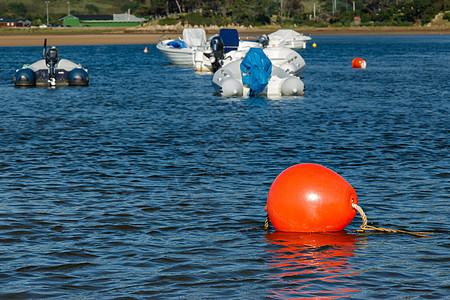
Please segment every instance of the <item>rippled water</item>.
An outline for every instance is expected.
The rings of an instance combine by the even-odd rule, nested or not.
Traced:
[[[37,61],[43,50],[39,47],[0,47],[0,248],[0,298],[76,298],[196,299],[321,298],[383,299],[444,298],[450,294],[449,237],[449,154],[450,36],[313,36],[317,46],[301,52],[307,64],[303,80],[307,89],[304,97],[276,99],[252,98],[221,98],[214,95],[211,84],[212,74],[195,74],[192,68],[170,66],[152,44],[148,54],[142,52],[145,45],[91,46],[59,46],[61,57],[79,62],[89,69],[92,84],[87,88],[15,89],[12,82],[13,72],[23,64]],[[362,224],[358,215],[344,232],[321,234],[294,234],[263,230],[267,193],[274,178],[289,166],[304,162],[318,163],[334,170],[353,185],[370,224],[381,227],[431,232],[431,237],[419,238],[410,235],[377,233],[359,234],[352,232]],[[364,57],[368,65],[366,70],[350,69],[353,57]]]

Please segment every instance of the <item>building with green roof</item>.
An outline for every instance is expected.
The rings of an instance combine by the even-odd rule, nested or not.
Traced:
[[[132,27],[137,26],[142,24],[146,20],[143,18],[139,18],[127,13],[122,14],[106,15],[69,15],[59,19],[60,26],[67,27]]]

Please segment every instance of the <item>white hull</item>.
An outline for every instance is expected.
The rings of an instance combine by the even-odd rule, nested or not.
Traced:
[[[161,41],[156,45],[157,49],[161,51],[161,52],[171,64],[182,65],[193,65],[194,59],[194,49],[192,48],[172,48],[166,45],[166,43],[172,40],[164,40],[166,41]]]
[[[240,71],[240,67],[241,61],[235,61],[230,63],[216,72],[213,77],[212,84],[216,92],[222,96],[227,97],[232,97],[247,96],[250,90],[248,86],[242,83],[242,77]],[[288,74],[282,69],[276,66],[272,66],[272,75],[266,88],[256,96],[264,96],[269,98],[283,96],[302,96],[304,93],[304,84],[298,77]]]
[[[161,40],[162,35],[156,47],[167,59],[171,64],[182,65],[194,65],[194,52],[200,49],[204,52],[208,46],[206,39],[206,34],[204,29],[198,28],[185,28],[183,31],[183,39],[167,39]]]

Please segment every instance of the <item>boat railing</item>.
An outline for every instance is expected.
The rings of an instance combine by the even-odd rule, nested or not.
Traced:
[[[163,33],[165,34],[162,34],[159,38],[158,42],[162,42],[166,40],[173,40],[177,39],[181,40],[181,37],[178,36],[177,38],[173,38],[166,35],[168,34]]]

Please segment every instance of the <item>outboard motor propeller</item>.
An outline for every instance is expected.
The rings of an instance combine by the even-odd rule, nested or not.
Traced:
[[[268,46],[269,42],[269,36],[267,34],[263,34],[259,37],[258,42],[263,48],[264,48]]]
[[[212,51],[212,56],[210,56],[213,72],[215,72],[220,68],[222,64],[221,61],[223,60],[224,56],[224,43],[221,37],[220,36],[216,36],[212,38],[210,43]]]
[[[55,85],[56,69],[56,65],[58,61],[58,49],[53,46],[46,52],[45,56],[45,60],[46,64],[49,69],[49,81],[51,85]]]

